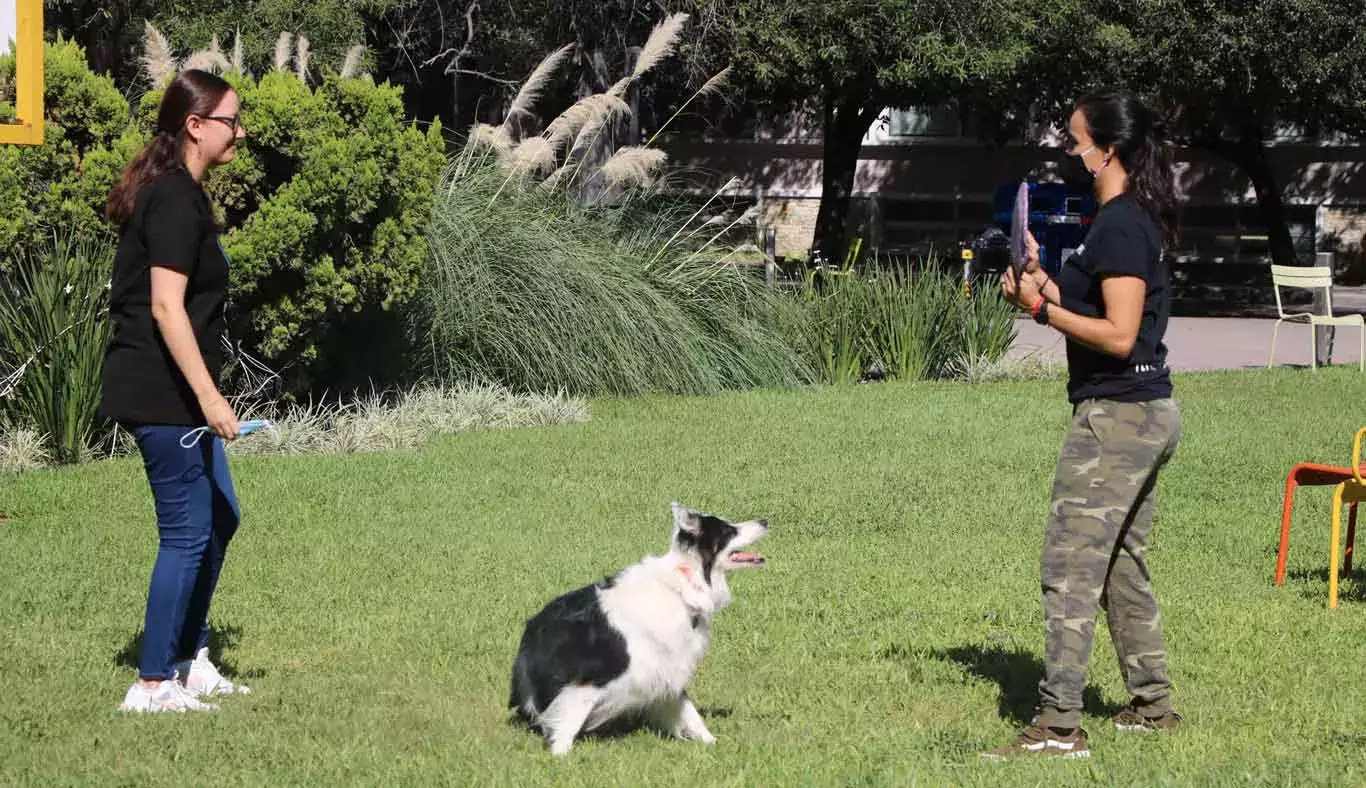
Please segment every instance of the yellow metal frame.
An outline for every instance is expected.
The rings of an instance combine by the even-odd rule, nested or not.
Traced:
[[[17,13],[15,78],[17,123],[0,124],[0,144],[41,145],[44,140],[44,79],[43,0],[15,0]]]
[[[1344,503],[1348,504],[1366,502],[1366,480],[1362,476],[1360,463],[1363,438],[1366,434],[1366,428],[1362,428],[1355,435],[1352,453],[1351,466],[1354,478],[1338,484],[1335,489],[1332,507],[1332,522],[1330,542],[1329,579],[1329,608],[1338,607],[1338,587],[1339,573],[1338,562],[1340,542],[1342,508]]]

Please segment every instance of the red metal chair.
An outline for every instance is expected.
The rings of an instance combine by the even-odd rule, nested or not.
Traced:
[[[1283,585],[1289,545],[1290,526],[1293,509],[1293,499],[1295,488],[1300,485],[1313,486],[1333,486],[1355,478],[1351,468],[1310,463],[1301,463],[1294,466],[1287,477],[1283,505],[1281,530],[1275,578],[1275,585]],[[1357,502],[1350,502],[1348,524],[1342,574],[1350,574],[1352,570],[1357,509]],[[1362,473],[1366,475],[1366,465],[1361,465]]]

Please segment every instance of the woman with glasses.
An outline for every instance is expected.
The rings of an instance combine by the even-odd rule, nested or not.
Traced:
[[[1082,698],[1098,612],[1103,608],[1131,703],[1112,720],[1120,731],[1160,731],[1178,728],[1182,718],[1173,711],[1161,622],[1146,558],[1154,516],[1154,490],[1158,474],[1178,445],[1181,422],[1166,361],[1164,338],[1170,307],[1168,272],[1163,253],[1175,188],[1172,159],[1153,113],[1129,92],[1106,90],[1080,100],[1069,120],[1069,157],[1086,169],[1100,208],[1080,251],[1064,263],[1055,281],[1038,266],[1038,244],[1029,236],[1026,271],[1017,279],[1009,266],[1001,281],[1004,295],[1039,321],[1065,335],[1072,420],[1056,469],[1041,563],[1046,658],[1037,716],[1014,741],[983,755],[996,759],[1025,754],[1088,757],[1086,732],[1081,727]]]
[[[113,336],[104,358],[102,411],[132,434],[138,445],[155,504],[160,546],[151,575],[140,653],[139,677],[128,690],[120,710],[143,712],[215,710],[200,697],[249,692],[221,676],[208,654],[208,612],[228,545],[239,522],[239,509],[222,442],[239,435],[237,416],[218,388],[229,265],[218,239],[219,230],[201,182],[209,169],[231,161],[243,136],[237,94],[225,80],[204,71],[186,70],[170,82],[161,101],[154,138],[129,164],[107,201],[107,214],[121,230],[109,295]],[[194,442],[196,427],[207,427],[211,433]]]

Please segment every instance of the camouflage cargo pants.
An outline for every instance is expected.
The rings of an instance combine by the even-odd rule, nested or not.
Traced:
[[[1158,472],[1171,456],[1179,441],[1181,418],[1173,399],[1134,403],[1089,399],[1078,404],[1057,467],[1041,565],[1045,634],[1045,676],[1040,683],[1041,724],[1062,728],[1079,727],[1087,666],[1093,647],[1095,624],[1099,609],[1106,608],[1108,625],[1128,692],[1149,716],[1170,712],[1170,691],[1160,617],[1145,557],[1154,514],[1154,489]]]

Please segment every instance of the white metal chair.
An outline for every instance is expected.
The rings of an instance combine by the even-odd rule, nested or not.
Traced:
[[[1273,365],[1278,332],[1282,322],[1310,324],[1311,365],[1317,369],[1317,347],[1313,327],[1355,327],[1359,329],[1360,354],[1359,367],[1366,373],[1366,318],[1359,314],[1333,316],[1332,311],[1332,269],[1325,266],[1316,267],[1286,266],[1271,264],[1271,269],[1278,314],[1278,318],[1274,327],[1268,369]],[[1305,312],[1287,313],[1284,309],[1280,291],[1282,286],[1325,291],[1326,314],[1322,315]]]

